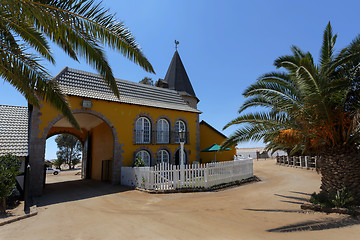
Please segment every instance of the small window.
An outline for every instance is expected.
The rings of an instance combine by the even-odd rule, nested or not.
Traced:
[[[160,150],[157,155],[157,164],[162,163],[169,163],[169,155],[168,151],[164,150]]]
[[[145,143],[150,143],[151,135],[151,126],[150,122],[147,118],[143,117],[140,117],[136,122],[136,143],[140,144]]]
[[[168,121],[164,119],[160,119],[157,124],[157,143],[169,143],[169,125]]]
[[[146,166],[150,166],[150,154],[146,151],[144,150],[139,151],[136,155],[135,158],[138,158],[140,155],[141,160],[143,160],[144,161]]]
[[[175,143],[179,143],[180,141],[179,135],[179,131],[181,130],[186,132],[186,126],[184,122],[180,120],[178,120],[177,122],[176,120],[175,127]],[[185,141],[186,143],[186,139],[185,137]]]

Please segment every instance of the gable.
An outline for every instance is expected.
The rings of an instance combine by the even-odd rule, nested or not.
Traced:
[[[204,121],[200,121],[200,151],[201,151],[215,144],[221,145],[223,141],[225,141],[227,137],[209,124]],[[216,161],[229,161],[233,160],[233,156],[237,153],[236,152],[235,146],[231,146],[229,151],[218,152],[216,153],[217,157]],[[214,152],[200,152],[200,157],[202,161],[202,163],[205,163],[210,162],[214,160]]]

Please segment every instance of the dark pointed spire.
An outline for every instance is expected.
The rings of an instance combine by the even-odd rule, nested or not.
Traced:
[[[192,86],[185,69],[179,55],[178,51],[176,50],[174,54],[171,62],[165,77],[164,82],[168,83],[168,88],[179,92],[196,98],[196,96]]]

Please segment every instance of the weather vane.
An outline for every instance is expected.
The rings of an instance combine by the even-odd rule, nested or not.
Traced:
[[[177,47],[179,43],[179,41],[175,40],[175,48],[177,51]]]

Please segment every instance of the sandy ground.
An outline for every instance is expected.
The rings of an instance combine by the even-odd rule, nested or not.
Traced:
[[[274,165],[274,160],[254,161],[255,174],[263,180],[260,182],[252,183],[218,192],[171,194],[161,194],[155,195],[128,189],[121,186],[114,186],[94,181],[81,181],[72,172],[63,172],[56,176],[48,176],[48,183],[43,197],[39,199],[38,205],[39,214],[34,217],[0,227],[0,239],[34,239],[38,240],[63,239],[89,240],[94,239],[278,239],[292,239],[296,240],[313,239],[359,239],[360,231],[360,222],[349,217],[335,214],[326,215],[322,213],[304,212],[300,210],[300,204],[307,200],[312,192],[319,190],[320,176],[314,171]],[[69,182],[57,183],[57,181],[71,178]]]

